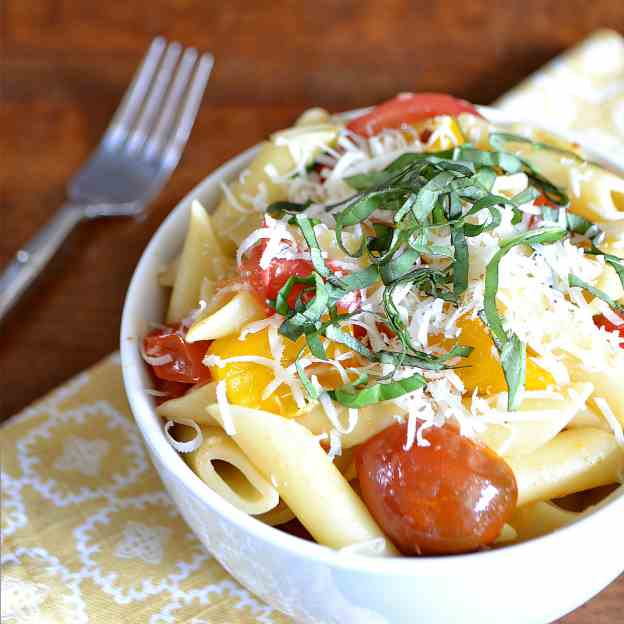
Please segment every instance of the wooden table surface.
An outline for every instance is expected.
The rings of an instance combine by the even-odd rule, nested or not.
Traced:
[[[120,220],[85,224],[74,233],[44,275],[0,327],[0,421],[117,348],[120,317],[126,288],[143,248],[172,206],[212,169],[274,130],[289,125],[298,113],[312,104],[340,111],[379,101],[405,89],[447,91],[479,103],[489,103],[541,65],[597,28],[607,26],[624,32],[624,2],[613,0],[539,0],[406,2],[324,1],[300,3],[182,0],[102,3],[85,0],[4,0],[0,5],[2,64],[0,160],[0,267],[40,227],[63,200],[65,183],[97,142],[149,41],[156,33],[214,53],[218,60],[184,158],[144,221]],[[561,621],[570,624],[615,624],[623,620],[624,576],[595,599]]]

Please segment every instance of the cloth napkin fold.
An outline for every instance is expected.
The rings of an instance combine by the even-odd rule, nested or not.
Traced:
[[[174,508],[148,460],[124,394],[119,358],[115,353],[6,422],[0,437],[1,485],[1,622],[16,624],[148,623],[227,624],[284,624],[293,620],[264,604],[235,582],[203,548]],[[497,102],[496,106],[537,121],[543,126],[565,130],[624,161],[624,39],[612,31],[600,31],[535,74]]]
[[[607,155],[624,167],[624,38],[612,30],[599,30],[570,50],[556,58],[496,101],[493,105],[522,118],[532,120],[544,128],[564,132],[579,141]]]

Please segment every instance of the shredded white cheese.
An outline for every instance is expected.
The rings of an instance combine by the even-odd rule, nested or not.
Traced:
[[[340,456],[342,453],[341,437],[339,432],[333,429],[329,432],[330,447],[328,451],[328,456],[332,461],[336,456]]]
[[[594,401],[596,405],[600,410],[613,432],[616,440],[620,446],[624,447],[624,431],[621,423],[615,415],[608,402],[603,397],[594,397]]]
[[[165,423],[164,428],[164,433],[167,440],[172,447],[179,453],[188,453],[197,450],[203,442],[203,436],[200,426],[194,421],[185,419],[181,419],[175,422],[170,420]],[[195,432],[195,436],[190,440],[185,442],[181,442],[175,439],[169,432],[171,428],[175,426],[176,422],[184,425],[193,428]]]
[[[236,429],[234,425],[230,409],[230,405],[227,396],[227,387],[225,381],[219,381],[216,386],[216,396],[220,414],[223,420],[224,431],[231,436],[236,434]]]

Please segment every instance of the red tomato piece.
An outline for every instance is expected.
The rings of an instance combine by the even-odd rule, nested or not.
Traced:
[[[260,260],[267,244],[267,240],[262,240],[249,250],[243,258],[240,269],[241,276],[251,287],[255,295],[265,304],[270,300],[274,300],[281,289],[291,276],[308,277],[313,273],[314,269],[312,262],[304,259],[273,259],[267,269],[260,269]],[[359,305],[361,298],[358,291],[347,296],[344,304],[338,303],[338,313],[346,313],[352,302]],[[306,286],[297,284],[293,288],[287,300],[290,307],[294,309],[297,299]],[[330,262],[327,265],[334,271],[344,275],[344,271]]]
[[[311,261],[304,259],[297,259],[277,258],[272,260],[268,268],[264,269],[260,268],[260,260],[267,244],[267,240],[261,240],[244,255],[240,269],[240,274],[243,280],[248,283],[259,300],[266,305],[269,300],[274,300],[282,288],[291,276],[310,277],[314,271],[314,267]],[[353,304],[357,309],[361,304],[361,296],[359,291],[355,291],[348,294],[336,304],[339,315],[352,311]],[[307,286],[303,284],[298,284],[293,287],[287,300],[289,306],[294,309],[297,299]],[[347,273],[338,265],[328,260],[327,266],[339,276],[343,276]],[[305,294],[303,300],[308,301],[313,297],[313,293]],[[267,312],[272,313],[273,309],[267,306]]]
[[[161,396],[154,396],[157,406],[171,399],[179,398],[185,394],[192,386],[186,383],[165,380],[155,377],[155,389],[165,394]]]
[[[267,240],[262,240],[252,247],[243,258],[240,269],[241,278],[251,286],[255,295],[265,304],[270,300],[275,299],[280,290],[291,276],[308,277],[313,273],[313,264],[307,260],[273,259],[267,269],[260,269],[260,260],[267,244]],[[288,299],[289,306],[294,307],[297,298],[306,285],[295,285]]]
[[[358,325],[354,325],[353,328],[353,336],[360,340],[364,339],[367,335],[367,331],[362,327]]]
[[[594,316],[594,322],[597,326],[605,329],[610,332],[617,332],[624,339],[624,323],[619,325],[614,324],[602,315]],[[624,344],[622,344],[620,348],[624,348]],[[624,315],[622,318],[624,319]]]
[[[448,554],[472,551],[493,542],[515,509],[517,498],[517,487],[514,475],[505,461],[488,448],[461,435],[456,427],[449,425],[428,428],[423,434],[431,446],[420,446],[415,442],[409,450],[403,450],[406,439],[407,425],[398,423],[377,434],[355,450],[356,467],[363,500],[380,526],[403,554]]]
[[[527,229],[530,230],[534,228],[539,220],[539,217],[536,215],[530,215],[527,221]]]
[[[384,323],[380,322],[376,322],[376,326],[379,332],[385,334],[389,338],[393,338],[397,335]],[[367,330],[359,325],[354,325],[354,336],[360,339],[367,337]]]
[[[544,194],[542,194],[534,200],[534,204],[538,206],[549,206],[558,210],[559,206],[546,197]]]
[[[560,208],[555,203],[550,200],[543,194],[534,200],[534,205],[539,206],[548,206],[555,209]],[[533,229],[540,220],[540,216],[536,215],[530,215],[527,221],[527,229]]]
[[[353,120],[347,124],[347,128],[358,135],[368,138],[375,135],[384,129],[398,128],[405,123],[412,123],[440,115],[449,115],[456,116],[462,113],[469,113],[474,115],[481,116],[475,107],[470,103],[464,100],[458,99],[446,94],[436,93],[404,93],[375,107],[372,111]]]
[[[432,131],[428,129],[426,129],[421,132],[420,133],[419,137],[421,142],[423,143],[427,143],[432,135]]]
[[[184,339],[184,334],[175,326],[155,329],[145,336],[143,346],[145,354],[150,357],[156,358],[170,355],[171,361],[161,365],[151,365],[154,375],[160,379],[175,382],[179,382],[187,384],[204,383],[211,379],[209,369],[201,363],[211,341],[200,341],[188,344]]]

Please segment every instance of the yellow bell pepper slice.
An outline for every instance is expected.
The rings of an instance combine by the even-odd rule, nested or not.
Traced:
[[[459,340],[462,344],[473,347],[472,353],[461,361],[461,366],[466,368],[457,368],[456,372],[464,384],[466,391],[471,393],[476,389],[480,395],[492,395],[507,391],[507,386],[500,362],[495,353],[495,349],[492,339],[481,321],[464,316],[458,320],[457,326],[462,330]],[[526,391],[545,390],[549,385],[554,385],[555,381],[551,374],[527,357],[526,368]]]
[[[210,366],[211,375],[216,382],[225,381],[228,399],[233,404],[268,411],[285,417],[294,414],[297,409],[290,387],[286,384],[281,384],[268,398],[263,398],[263,391],[275,378],[272,368],[258,363],[250,362],[229,362],[222,366],[214,365]],[[240,340],[238,335],[231,335],[215,340],[208,349],[207,355],[213,355],[223,359],[241,356],[256,356],[273,359],[269,344],[268,329],[246,335],[245,340]],[[286,367],[293,363],[303,343],[303,339],[296,342],[284,339],[284,350],[281,362],[282,366]]]

